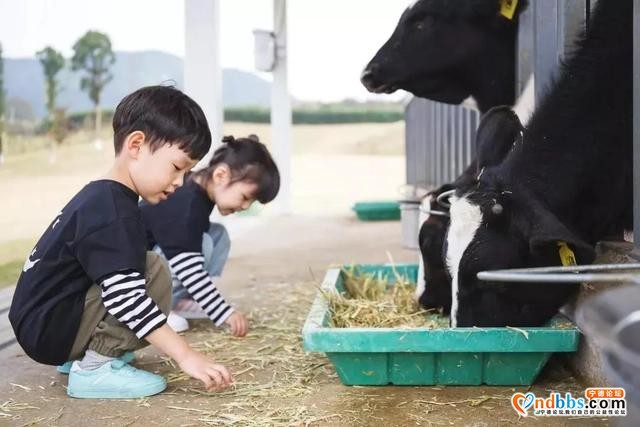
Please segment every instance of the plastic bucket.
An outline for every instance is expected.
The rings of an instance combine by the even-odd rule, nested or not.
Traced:
[[[416,236],[419,237],[420,230],[423,224],[429,217],[429,213],[431,200],[431,196],[423,198],[420,204],[419,211],[419,218],[416,231]],[[416,299],[418,299],[424,291],[426,287],[424,276],[424,264],[421,252],[418,255],[418,270],[416,292]],[[418,243],[418,249],[420,249],[419,246],[419,240]]]
[[[419,230],[419,214],[420,200],[410,199],[408,200],[400,200],[399,203],[401,216],[402,238],[402,245],[407,248],[412,249],[419,249],[418,240],[418,232],[415,230]]]

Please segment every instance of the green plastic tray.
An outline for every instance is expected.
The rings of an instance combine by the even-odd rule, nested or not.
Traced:
[[[352,208],[356,213],[358,219],[365,221],[394,220],[400,220],[400,212],[399,203],[394,201],[371,201],[369,202],[356,202]]]
[[[325,298],[318,293],[302,330],[305,351],[326,353],[344,385],[481,385],[531,385],[553,352],[576,352],[580,334],[575,326],[562,317],[554,318],[547,327],[518,328],[451,328],[437,329],[415,328],[328,328],[328,306]],[[327,272],[322,285],[323,290],[328,291],[334,288],[344,291],[343,278],[339,268],[332,268]],[[379,272],[394,282],[391,265],[371,264],[360,264],[354,266],[364,272]],[[417,271],[417,264],[395,265],[398,271],[415,282]]]

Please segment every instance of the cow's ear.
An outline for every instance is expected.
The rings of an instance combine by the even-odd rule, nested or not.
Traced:
[[[498,106],[492,108],[482,116],[480,123],[476,132],[477,167],[479,172],[482,168],[493,166],[501,163],[517,141],[522,138],[523,132],[523,127],[518,117],[512,109],[508,106]]]
[[[595,258],[595,251],[593,247],[579,237],[567,227],[552,213],[545,209],[536,209],[534,213],[534,219],[530,230],[529,245],[532,256],[535,258],[534,262],[539,265],[570,265],[572,256],[578,264],[589,264],[593,262]]]

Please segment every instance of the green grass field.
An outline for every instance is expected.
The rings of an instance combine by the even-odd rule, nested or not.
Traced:
[[[6,287],[15,284],[24,263],[26,256],[35,244],[35,239],[22,239],[6,242],[0,244],[0,288]]]

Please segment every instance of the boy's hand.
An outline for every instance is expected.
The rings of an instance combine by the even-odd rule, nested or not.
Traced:
[[[225,366],[216,363],[202,354],[192,349],[182,360],[177,361],[181,369],[190,376],[199,380],[203,383],[207,391],[224,389],[233,383],[233,378],[231,374]]]
[[[245,316],[241,313],[235,311],[224,321],[230,328],[232,335],[236,337],[244,337],[248,332],[249,328],[248,321]]]
[[[190,348],[186,340],[175,332],[166,323],[156,329],[146,336],[147,341],[175,360],[183,371],[192,377],[202,381],[206,389],[208,390],[225,388],[233,382],[233,378],[227,368],[220,364],[216,363],[202,354]]]

